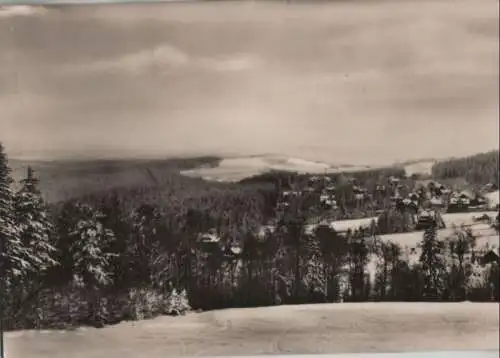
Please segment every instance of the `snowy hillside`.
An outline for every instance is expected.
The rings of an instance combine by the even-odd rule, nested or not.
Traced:
[[[432,173],[432,168],[436,161],[428,160],[430,161],[425,161],[417,162],[406,165],[405,166],[405,171],[407,176],[410,176],[414,174],[429,175],[433,174]]]
[[[217,167],[211,168],[199,168],[183,171],[182,174],[194,177],[201,177],[208,180],[229,181],[237,181],[252,176],[273,170],[280,171],[286,171],[304,173],[332,173],[342,171],[358,171],[372,169],[367,166],[337,166],[323,162],[307,160],[299,158],[280,156],[264,156],[254,156],[230,158],[223,159]]]

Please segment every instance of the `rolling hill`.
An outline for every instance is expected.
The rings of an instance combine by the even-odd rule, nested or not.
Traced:
[[[52,202],[116,187],[129,187],[155,185],[166,181],[171,176],[182,176],[187,181],[197,181],[201,178],[210,181],[230,183],[257,176],[271,171],[294,172],[305,174],[343,173],[366,172],[381,168],[358,165],[339,165],[279,155],[257,155],[253,156],[229,157],[205,156],[186,158],[144,159],[37,161],[10,159],[9,164],[13,170],[13,177],[16,182],[23,178],[27,166],[31,165],[41,179],[41,189],[48,201]],[[441,180],[445,183],[452,181],[464,185],[471,181],[475,184],[490,181],[499,175],[495,173],[495,158],[498,158],[498,150],[465,158],[459,158],[436,161],[432,159],[425,159],[403,163],[396,163],[391,167],[404,169],[407,176],[419,174]],[[482,179],[480,173],[487,173]],[[498,173],[498,164],[496,163],[496,173]],[[471,167],[468,171],[464,166]],[[481,172],[482,167],[488,168]]]
[[[15,160],[10,160],[9,164],[13,171],[13,179],[17,182],[23,178],[28,165],[32,166],[40,179],[40,188],[46,199],[50,202],[55,202],[95,192],[117,187],[154,186],[166,181],[173,176],[180,176],[180,171],[202,166],[216,166],[221,159],[217,157],[210,157],[183,158],[175,158],[159,160],[106,160],[84,161],[54,161],[50,162]],[[200,179],[184,178],[185,181],[199,181]]]

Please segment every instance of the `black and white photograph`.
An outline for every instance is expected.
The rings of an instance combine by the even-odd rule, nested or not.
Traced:
[[[0,358],[147,358],[284,356],[331,357],[386,357],[373,354],[426,354],[417,357],[499,358],[500,245],[499,232],[499,0],[260,0],[135,2],[50,0],[29,5],[5,1],[0,4],[0,328]]]

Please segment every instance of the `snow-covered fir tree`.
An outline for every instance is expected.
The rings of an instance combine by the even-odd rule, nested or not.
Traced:
[[[93,210],[90,206],[84,205],[78,205],[78,209],[80,218],[77,222],[71,235],[73,239],[70,248],[70,252],[73,262],[73,271],[75,283],[80,286],[90,289],[96,289],[100,287],[108,285],[112,280],[110,269],[110,260],[113,255],[108,249],[111,243],[114,239],[114,235],[112,231],[105,228],[99,220],[102,214]]]
[[[11,169],[8,164],[7,156],[1,143],[0,144],[0,275],[3,284],[8,285],[15,280],[19,280],[24,276],[32,269],[29,250],[23,245],[15,219],[14,202],[14,194],[11,185],[13,182],[11,175]],[[8,289],[8,287],[3,288]]]
[[[446,270],[443,254],[443,246],[437,237],[437,224],[434,223],[425,230],[422,245],[422,251],[420,257],[420,262],[422,267],[423,283],[423,290],[422,294],[425,299],[434,300],[440,300],[445,290]]]
[[[43,271],[54,265],[56,262],[53,257],[56,251],[55,247],[51,243],[51,239],[52,225],[49,219],[46,206],[38,187],[38,180],[35,176],[32,168],[28,166],[26,178],[20,181],[21,187],[16,194],[14,204],[16,219],[22,244],[28,249],[30,254],[28,258],[31,269],[37,272]]]
[[[105,306],[101,300],[101,289],[113,282],[112,268],[112,264],[111,260],[114,255],[110,249],[111,245],[115,238],[114,233],[102,225],[103,214],[95,210],[90,206],[83,204],[77,204],[76,209],[77,220],[70,235],[69,255],[71,256],[73,277],[73,284],[78,288],[83,289],[88,307],[88,323],[102,325],[103,320],[107,314]]]

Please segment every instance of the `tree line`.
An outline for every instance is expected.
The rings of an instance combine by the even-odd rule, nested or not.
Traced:
[[[499,181],[499,150],[495,150],[462,158],[454,158],[449,160],[437,162],[432,169],[432,176],[436,179],[465,178],[469,183],[477,185],[493,184],[498,185]]]
[[[422,238],[420,258],[413,265],[404,250],[396,244],[383,242],[374,230],[355,230],[344,235],[320,224],[311,235],[304,229],[313,209],[306,193],[299,195],[283,213],[272,210],[279,194],[275,185],[260,183],[226,186],[206,185],[201,189],[165,186],[159,182],[157,188],[116,188],[53,204],[46,203],[38,188],[39,180],[29,167],[18,189],[14,190],[6,154],[0,145],[0,273],[5,327],[10,329],[72,326],[86,324],[100,326],[128,319],[140,319],[162,314],[181,314],[188,310],[325,302],[380,300],[407,301],[430,300],[499,300],[498,264],[483,265],[473,254],[475,239],[467,229],[457,229],[453,237],[439,241],[436,224],[429,226]],[[273,231],[260,229],[272,219],[275,223]],[[372,272],[367,268],[373,259],[377,270]]]

